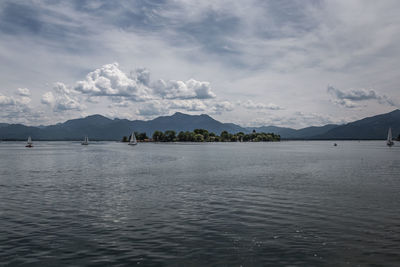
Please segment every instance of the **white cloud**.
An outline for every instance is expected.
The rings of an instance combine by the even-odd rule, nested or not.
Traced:
[[[333,99],[332,101],[334,104],[348,108],[356,108],[360,107],[360,105],[348,99]]]
[[[31,102],[31,98],[27,96],[22,96],[19,100],[19,102],[23,104],[23,105],[27,105]]]
[[[53,90],[54,92],[47,92],[43,94],[41,99],[41,103],[49,106],[53,108],[53,111],[58,112],[62,112],[71,110],[80,111],[84,110],[86,107],[80,102],[78,94],[74,90],[70,89],[63,83],[58,82],[54,84]]]
[[[26,107],[31,101],[31,98],[27,96],[22,96],[19,98],[15,98],[11,96],[6,96],[0,93],[0,106],[5,107],[3,108],[18,106],[22,106]]]
[[[86,101],[90,103],[97,104],[100,102],[100,97],[98,96],[88,96],[86,99]]]
[[[17,94],[21,96],[30,96],[30,90],[27,88],[18,88],[17,90]]]
[[[135,113],[125,112],[121,112],[120,110],[114,109],[109,109],[106,113],[102,114],[106,117],[114,119],[116,118],[119,119],[124,119],[133,120],[137,119],[137,117]]]
[[[170,99],[207,99],[214,98],[217,96],[211,91],[210,82],[202,82],[191,79],[185,82],[183,81],[175,81],[173,80],[169,81],[159,80],[152,85],[155,93],[163,98]]]
[[[109,105],[107,106],[110,108],[117,108],[115,107],[125,108],[130,107],[132,103],[128,101],[123,100],[121,101],[115,101],[113,102]]]
[[[261,103],[256,103],[251,100],[248,100],[242,103],[239,103],[239,105],[240,105],[247,109],[256,110],[281,110],[282,108],[275,104],[271,103],[267,104]]]
[[[42,103],[48,105],[53,105],[55,101],[55,98],[52,92],[46,92],[46,93],[42,95],[41,102]]]
[[[118,63],[113,63],[104,65],[100,68],[88,74],[85,80],[77,82],[74,90],[93,97],[106,97],[118,106],[128,106],[127,101],[136,102],[144,102],[165,99],[194,99],[209,99],[217,96],[211,91],[210,82],[202,82],[191,79],[185,82],[172,80],[168,81],[160,80],[152,83],[150,79],[150,73],[147,69],[141,68],[128,74],[121,70]],[[199,106],[199,102],[188,102],[179,104],[175,101],[174,106],[180,105],[185,109],[190,109],[189,105],[194,109],[199,109],[194,106]],[[149,113],[147,110],[145,113]]]
[[[271,115],[263,117],[255,118],[248,121],[242,121],[241,125],[250,127],[267,126],[292,127],[298,129],[310,126],[322,126],[328,124],[342,124],[352,119],[345,120],[332,116],[319,114],[317,113],[294,112],[284,116],[278,115]]]
[[[182,110],[189,111],[203,111],[207,110],[207,106],[204,102],[204,101],[193,99],[191,100],[173,100],[169,101],[169,103],[168,107],[172,109]]]
[[[21,96],[17,98],[11,96],[7,96],[0,93],[0,121],[6,121],[12,123],[23,123],[31,125],[36,122],[40,121],[44,118],[44,114],[39,110],[32,108],[30,104],[31,102],[31,98],[27,96]]]
[[[149,70],[142,68],[132,71],[129,75],[121,70],[118,63],[114,63],[104,65],[86,75],[86,80],[78,81],[73,89],[69,88],[62,83],[57,83],[54,89],[54,93],[50,92],[45,93],[42,97],[42,103],[52,106],[55,111],[72,110],[82,110],[82,106],[79,99],[83,99],[82,95],[88,96],[84,100],[92,104],[99,103],[101,98],[106,98],[112,103],[107,106],[110,108],[126,108],[135,103],[139,105],[136,114],[145,117],[168,114],[169,109],[188,111],[203,111],[218,114],[225,111],[232,111],[233,105],[226,101],[220,102],[208,102],[217,96],[213,93],[209,82],[201,81],[190,79],[186,82],[182,81],[171,80],[167,81],[160,79],[155,82],[151,82]]]
[[[135,71],[137,72],[131,72],[131,76],[134,77],[136,76],[137,81],[147,86],[149,85],[150,81],[150,71],[145,68],[139,68]]]
[[[0,106],[11,106],[16,104],[18,102],[12,97],[10,97],[0,94]]]
[[[140,70],[137,72],[132,72],[130,76],[119,69],[119,63],[105,64],[101,68],[89,73],[84,81],[78,81],[74,89],[79,92],[93,96],[123,97],[128,98],[133,101],[144,101],[152,99],[150,89],[142,82],[147,82],[146,71]]]
[[[220,114],[224,112],[228,112],[233,110],[234,109],[234,105],[228,101],[216,101],[216,102],[209,104],[209,113],[212,114]]]
[[[371,100],[375,100],[380,104],[392,106],[396,106],[395,102],[391,99],[385,95],[382,95],[372,89],[366,90],[368,89],[354,89],[347,91],[343,91],[332,86],[328,86],[327,90],[332,96],[337,98],[333,100],[334,103],[345,107],[350,108],[358,107],[359,105],[354,102],[358,102]]]
[[[137,109],[136,114],[140,116],[147,117],[151,117],[156,116],[163,115],[167,114],[169,110],[168,109],[161,101],[157,100],[154,100],[149,102],[141,104],[139,108]]]

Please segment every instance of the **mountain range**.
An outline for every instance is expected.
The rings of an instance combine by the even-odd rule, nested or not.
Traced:
[[[149,121],[137,120],[132,121],[125,119],[110,119],[100,115],[93,115],[83,118],[75,119],[54,125],[44,126],[27,126],[20,124],[14,124],[0,123],[0,140],[25,140],[29,135],[35,140],[81,140],[87,135],[92,140],[121,140],[122,136],[127,136],[133,131],[146,132],[149,137],[155,130],[166,131],[164,130],[186,131],[192,131],[197,128],[206,129],[210,132],[219,134],[225,130],[231,133],[235,133],[240,132],[249,133],[254,130],[258,132],[271,132],[281,135],[282,139],[327,140],[331,139],[340,140],[377,140],[386,139],[388,128],[392,128],[393,136],[397,137],[400,132],[400,111],[398,109],[388,113],[366,118],[342,125],[329,124],[324,126],[313,126],[300,129],[296,129],[273,126],[251,127],[244,127],[231,123],[222,123],[205,114],[199,115],[190,115],[177,112],[170,116],[161,116]]]

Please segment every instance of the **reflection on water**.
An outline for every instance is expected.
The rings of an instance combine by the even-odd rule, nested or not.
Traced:
[[[338,142],[337,148],[330,142],[231,143],[209,144],[140,144],[134,147],[119,143],[101,142],[85,146],[72,142],[35,142],[34,149],[26,149],[23,143],[0,142],[0,264],[55,265],[94,265],[98,264],[129,265],[135,264],[150,265],[223,265],[227,266],[294,265],[302,266],[377,265],[394,266],[400,262],[400,174],[400,147],[387,148],[384,142]]]

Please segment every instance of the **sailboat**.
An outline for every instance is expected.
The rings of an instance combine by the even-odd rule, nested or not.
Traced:
[[[26,147],[30,147],[29,148],[33,147],[33,143],[30,135],[28,138]]]
[[[392,139],[392,132],[390,127],[388,131],[387,141],[387,145],[389,146],[393,146],[394,144],[393,140]]]
[[[88,137],[86,136],[84,140],[81,144],[84,145],[88,145],[89,143]]]
[[[136,137],[134,132],[133,131],[130,137],[129,144],[130,145],[137,145],[137,142]]]

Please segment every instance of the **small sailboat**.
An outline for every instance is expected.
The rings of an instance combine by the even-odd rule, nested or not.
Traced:
[[[28,138],[26,147],[30,147],[29,148],[33,147],[33,143],[30,135]]]
[[[84,145],[88,145],[89,143],[88,137],[86,136],[84,140],[81,144]]]
[[[130,137],[129,143],[127,144],[132,145],[137,145],[137,142],[136,137],[134,132],[133,131]]]
[[[388,131],[387,141],[387,145],[390,147],[394,145],[394,143],[392,139],[392,132],[390,127]]]

